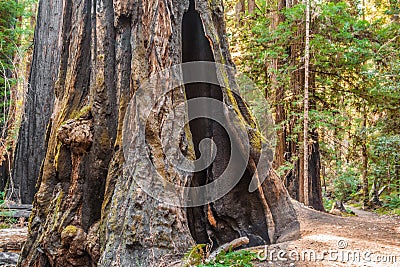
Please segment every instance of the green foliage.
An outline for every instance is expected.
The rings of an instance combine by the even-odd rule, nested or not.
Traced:
[[[206,244],[198,244],[192,248],[186,253],[185,254],[183,260],[183,266],[186,267],[195,266],[200,264],[203,262],[205,255],[205,250],[207,246]]]
[[[286,162],[281,166],[277,169],[277,171],[278,175],[282,177],[283,176],[290,170],[292,170],[294,168],[293,164],[287,161],[288,162]]]
[[[382,135],[381,131],[377,131],[377,135],[372,137],[369,147],[370,160],[369,164],[370,173],[377,189],[384,188],[383,201],[385,208],[395,209],[400,207],[396,207],[396,201],[395,201],[400,193],[400,135]],[[390,195],[390,193],[397,193],[397,195]],[[385,193],[389,193],[389,195],[385,195]]]
[[[2,205],[4,204],[5,196],[5,192],[0,192],[0,229],[10,228],[10,226],[18,222],[19,221],[15,218],[13,218],[13,212],[6,208],[3,208]]]
[[[253,266],[251,262],[256,259],[256,255],[249,251],[239,250],[241,251],[229,251],[227,252],[223,251],[217,255],[215,259],[211,261],[206,261],[207,250],[208,248],[206,244],[198,244],[192,248],[184,255],[183,261],[183,266],[188,267],[192,266],[207,267],[228,267],[232,266],[243,267],[249,267]]]
[[[16,218],[12,217],[12,214],[8,212],[9,213],[2,213],[1,215],[0,228],[9,228],[13,225],[19,222],[18,221]]]
[[[31,11],[33,4],[37,2],[33,0],[24,0],[20,1],[12,0],[1,0],[0,3],[0,115],[0,126],[3,125],[6,119],[7,111],[10,104],[10,91],[13,86],[15,86],[17,77],[15,74],[18,62],[16,62],[16,55],[19,54],[18,58],[22,58],[25,50],[27,50],[33,39],[33,31],[30,19],[33,15]]]
[[[331,210],[333,205],[335,201],[331,199],[324,197],[323,200],[324,207],[326,211],[330,211]]]
[[[4,0],[0,2],[0,44],[1,50],[0,54],[1,62],[3,63],[2,68],[6,68],[10,67],[10,63],[12,62],[12,57],[15,50],[15,45],[18,34],[14,27],[17,23],[17,17],[19,10],[19,6],[16,1]]]
[[[334,195],[337,200],[344,202],[350,200],[352,196],[357,193],[358,189],[360,185],[359,176],[357,169],[351,166],[346,166],[348,168],[344,168],[345,166],[339,165],[338,172],[336,177],[333,181],[334,187]]]
[[[8,224],[4,223],[0,223],[0,231],[2,229],[6,229],[10,227]]]
[[[216,259],[211,262],[198,265],[200,266],[198,267],[229,267],[233,266],[238,267],[249,267],[253,266],[252,261],[256,259],[256,255],[253,253],[248,251],[240,250],[242,251],[237,251],[221,252],[216,258]]]
[[[0,101],[0,110],[2,111],[7,108],[9,104],[7,100],[9,97],[9,89],[13,86],[15,82],[12,78],[11,75],[13,67],[13,57],[16,50],[16,44],[18,37],[18,33],[15,29],[15,25],[17,24],[17,17],[19,6],[16,1],[4,0],[0,2],[0,99],[3,101]],[[2,116],[0,116],[0,125],[4,123],[5,116],[5,112],[1,112]]]
[[[400,195],[393,195],[391,196],[387,196],[385,197],[385,201],[386,203],[382,206],[392,209],[400,209]]]
[[[385,214],[394,215],[400,216],[400,195],[396,194],[390,194],[392,195],[387,195],[382,198],[383,202],[383,204],[381,208],[377,209],[377,212],[381,214]]]
[[[331,191],[339,200],[360,199],[362,184],[362,174],[367,174],[368,190],[377,191],[388,186],[381,196],[383,197],[390,192],[400,194],[400,149],[399,145],[400,127],[400,30],[398,1],[369,1],[365,7],[357,0],[335,1],[312,1],[311,12],[311,87],[310,129],[316,129],[319,134],[321,162],[324,167],[324,176]],[[303,68],[304,44],[304,5],[298,4],[277,11],[279,1],[257,0],[258,10],[251,16],[247,14],[242,19],[242,24],[238,23],[234,9],[236,1],[228,1],[227,8],[228,35],[234,60],[240,70],[249,76],[265,93],[274,112],[278,106],[283,106],[283,120],[276,128],[286,130],[286,143],[301,147],[301,142],[298,137],[302,130],[302,88],[295,89],[295,72]],[[277,170],[281,176],[296,166],[294,163],[300,155],[290,154],[288,161]],[[366,146],[367,165],[363,164],[363,150]],[[275,97],[278,88],[282,95]],[[277,13],[281,21],[277,25]],[[277,68],[272,66],[278,62]]]

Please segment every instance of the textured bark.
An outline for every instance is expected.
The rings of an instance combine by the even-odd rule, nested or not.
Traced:
[[[249,14],[253,14],[255,10],[256,6],[256,4],[255,0],[248,0],[248,12]]]
[[[238,25],[242,25],[242,17],[244,16],[246,8],[245,1],[246,0],[239,0],[236,5],[235,8],[236,22],[237,20]]]
[[[303,116],[303,153],[304,157],[303,161],[304,183],[304,203],[306,206],[310,206],[309,194],[310,190],[309,183],[309,163],[308,159],[309,149],[309,91],[309,81],[310,71],[309,73],[310,65],[310,1],[306,0],[305,3],[306,7],[305,16],[305,40],[304,70],[305,74],[304,75],[305,79],[304,84],[304,93]]]
[[[14,165],[12,174],[14,189],[10,188],[9,194],[12,199],[23,203],[32,204],[36,190],[36,183],[46,151],[46,128],[50,120],[53,108],[54,96],[54,85],[56,81],[59,67],[60,53],[59,35],[61,27],[62,13],[62,0],[56,0],[48,3],[44,1],[40,1],[37,24],[35,31],[34,52],[28,88],[25,101],[25,110],[23,116],[14,158]]]
[[[159,1],[155,0],[133,1],[106,0],[102,1],[83,0],[79,2],[65,2],[63,9],[63,25],[61,33],[62,50],[58,80],[55,89],[54,115],[49,130],[46,156],[39,180],[40,186],[35,198],[33,214],[31,218],[28,240],[22,254],[19,266],[157,266],[180,259],[187,250],[196,243],[211,243],[214,248],[240,237],[248,237],[251,245],[267,244],[293,236],[298,230],[298,222],[288,194],[280,180],[273,171],[258,174],[268,177],[253,194],[247,191],[260,155],[261,138],[247,107],[238,96],[233,96],[230,88],[236,87],[234,75],[223,69],[215,68],[215,75],[224,86],[220,87],[201,84],[177,88],[163,96],[161,85],[150,89],[149,94],[153,100],[162,95],[162,101],[152,110],[146,125],[145,142],[141,142],[140,122],[135,111],[148,108],[148,99],[137,99],[135,107],[127,106],[133,94],[145,80],[159,71],[184,61],[205,60],[232,65],[225,36],[222,1],[192,1],[189,9],[189,1]],[[185,101],[185,95],[189,98],[203,95],[220,100],[233,108],[247,130],[252,142],[250,158],[246,172],[234,189],[221,199],[202,207],[186,208],[170,206],[146,194],[135,181],[138,177],[151,181],[155,179],[147,162],[143,160],[149,154],[153,164],[163,173],[163,178],[178,185],[200,185],[214,181],[225,168],[229,153],[240,153],[240,140],[235,140],[234,151],[226,151],[229,141],[221,126],[206,120],[191,122],[188,129],[178,127],[187,117],[185,110],[174,110],[174,106]],[[168,165],[166,151],[177,146],[186,157],[193,159],[199,156],[197,144],[210,134],[219,148],[215,161],[206,173],[191,173],[173,169]],[[128,161],[124,156],[125,143],[122,136],[129,137],[132,154]],[[162,128],[168,112],[173,112],[174,122]],[[125,128],[128,121],[131,128],[128,136]],[[48,6],[49,0],[41,3]]]
[[[297,115],[292,115],[289,122],[288,131],[288,135],[297,135],[297,138],[288,142],[288,155],[290,155],[291,161],[295,156],[300,157],[296,160],[294,160],[294,169],[285,176],[285,184],[291,197],[299,201],[304,203],[305,199],[305,194],[308,194],[308,205],[317,210],[323,211],[324,209],[322,197],[321,178],[320,171],[321,167],[320,160],[319,143],[318,133],[316,129],[309,130],[309,134],[311,139],[308,145],[308,156],[304,157],[303,150],[297,145],[303,142],[304,138],[301,132],[296,133],[295,129],[301,118]],[[296,70],[292,77],[292,85],[294,89],[294,95],[301,96],[301,92],[304,85],[304,70]],[[304,160],[308,158],[308,189],[303,188],[305,184],[304,175]],[[295,55],[299,55],[301,47],[295,45],[291,47],[291,53],[295,52]],[[310,78],[310,91],[313,92],[315,77],[311,73]],[[293,105],[289,108],[299,113],[302,107]],[[310,109],[316,109],[314,100],[310,100]],[[300,63],[293,59],[296,64]],[[301,58],[297,56],[293,56],[296,58]]]
[[[302,153],[302,150],[299,145],[303,142],[303,135],[300,131],[296,131],[296,125],[301,124],[301,116],[297,115],[302,113],[302,104],[304,84],[305,79],[304,74],[304,68],[302,68],[304,62],[302,61],[304,50],[304,42],[303,38],[304,34],[304,26],[303,21],[299,21],[297,26],[299,26],[295,35],[296,41],[289,47],[290,63],[294,69],[291,73],[290,86],[292,90],[293,99],[291,99],[288,108],[291,113],[288,117],[289,117],[288,135],[292,137],[288,144],[290,158],[294,166],[293,170],[286,178],[286,185],[291,196],[297,200],[304,203],[304,157]],[[297,0],[291,3],[288,3],[290,7],[299,3]]]
[[[60,34],[61,56],[58,64],[59,71],[56,84],[52,87],[55,94],[54,109],[52,119],[48,129],[48,145],[42,169],[39,176],[39,189],[35,197],[33,213],[30,220],[28,240],[22,253],[20,266],[89,266],[94,263],[96,257],[89,234],[90,230],[100,218],[101,207],[104,191],[105,179],[115,137],[116,99],[113,69],[104,65],[114,66],[114,41],[109,41],[114,34],[113,29],[112,4],[100,15],[108,17],[97,24],[93,16],[94,4],[89,1],[76,2],[64,1],[57,2],[49,1],[41,1],[39,8],[46,9],[51,7],[50,3],[56,4],[51,10],[61,10],[62,22]],[[94,43],[95,34],[99,34],[101,42]],[[39,45],[39,49],[47,49]],[[97,4],[103,7],[103,2]],[[92,52],[96,48],[96,55]],[[103,54],[106,49],[107,55]]]
[[[282,64],[279,59],[273,58],[267,66],[267,70],[269,79],[268,81],[271,85],[272,91],[274,93],[273,97],[273,101],[275,109],[275,123],[280,126],[277,130],[277,145],[275,151],[274,168],[276,169],[283,165],[288,158],[287,155],[287,144],[286,140],[287,136],[287,132],[285,120],[286,120],[285,104],[283,100],[285,97],[285,90],[284,86],[279,85],[279,82],[277,78],[277,72]],[[279,0],[277,4],[278,5],[277,10],[271,14],[271,29],[275,31],[280,23],[284,22],[285,18],[281,12],[286,5],[286,0]]]
[[[323,203],[322,192],[321,177],[323,178],[321,174],[321,165],[319,147],[319,138],[317,130],[313,129],[310,134],[311,136],[311,143],[309,146],[309,167],[310,165],[309,172],[309,205],[315,209],[321,211],[325,211]]]
[[[369,190],[368,169],[368,160],[367,143],[366,136],[363,136],[361,141],[362,157],[362,183],[363,189],[363,208],[367,208],[369,204]],[[366,108],[364,105],[363,110],[363,129],[366,129],[367,125],[367,117]]]

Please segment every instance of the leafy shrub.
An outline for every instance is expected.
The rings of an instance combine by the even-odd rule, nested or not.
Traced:
[[[4,202],[5,194],[4,192],[0,192],[0,204],[1,206]]]
[[[206,247],[207,249],[207,245],[205,244],[198,244],[192,248],[186,253],[185,254],[183,260],[183,265],[184,267],[195,266],[201,264],[203,261],[206,253],[205,252]]]
[[[385,203],[384,202],[383,207],[386,207],[390,209],[400,209],[400,197],[399,195],[395,196],[391,195],[393,196],[386,196],[384,197]]]
[[[359,174],[356,169],[356,168],[349,166],[347,168],[343,168],[338,170],[338,174],[336,178],[333,180],[334,186],[334,195],[336,199],[341,201],[344,202],[348,201],[353,195],[357,193],[358,190],[360,185]]]
[[[222,252],[217,256],[215,260],[209,263],[201,264],[200,263],[199,267],[229,267],[233,266],[238,267],[249,267],[253,266],[252,261],[256,259],[256,258],[255,254],[249,251],[245,251],[241,250],[243,251],[226,252]]]
[[[335,201],[331,199],[324,197],[323,200],[324,207],[326,211],[330,211],[332,208],[333,204]]]
[[[227,252],[223,251],[217,255],[215,259],[211,261],[207,262],[206,259],[207,252],[209,248],[206,244],[198,244],[192,248],[184,255],[183,262],[183,266],[188,267],[194,266],[203,267],[228,267],[232,266],[241,267],[249,267],[253,266],[251,262],[256,259],[256,255],[252,252],[248,251],[229,251]]]

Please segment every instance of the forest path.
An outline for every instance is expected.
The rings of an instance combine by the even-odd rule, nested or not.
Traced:
[[[381,216],[376,213],[368,211],[363,210],[352,206],[348,205],[345,204],[344,206],[354,212],[357,217],[359,218],[371,220],[379,219]],[[385,216],[384,214],[383,218]]]
[[[301,238],[297,240],[285,242],[267,247],[270,254],[275,249],[276,251],[272,261],[267,260],[258,262],[256,266],[400,266],[400,217],[396,216],[381,216],[374,213],[351,208],[359,216],[346,217],[342,217],[316,211],[306,207],[298,202],[294,201],[294,205],[300,221],[300,230]],[[277,254],[279,250],[286,252],[286,256],[281,258],[295,259],[299,253],[298,261],[291,260],[285,261],[277,259]],[[310,258],[310,251],[316,254]]]

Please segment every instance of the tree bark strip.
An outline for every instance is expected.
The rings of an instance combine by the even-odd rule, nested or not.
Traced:
[[[14,189],[10,188],[9,196],[14,200],[27,204],[32,204],[36,190],[36,185],[43,159],[45,158],[47,142],[46,141],[46,128],[49,123],[53,111],[54,95],[54,85],[57,79],[60,59],[60,50],[59,35],[63,18],[61,0],[57,0],[44,4],[39,4],[37,24],[35,29],[34,50],[28,88],[24,106],[25,108],[20,130],[14,158],[14,163],[12,175],[15,187]]]

